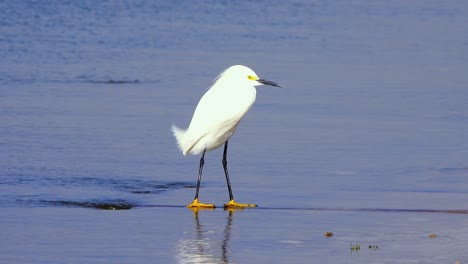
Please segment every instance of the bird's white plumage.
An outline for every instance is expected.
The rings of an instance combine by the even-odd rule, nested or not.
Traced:
[[[257,82],[258,78],[254,71],[247,67],[240,65],[236,65],[228,68],[217,78],[215,82],[200,100],[196,108],[189,126],[186,130],[173,126],[172,130],[177,140],[179,148],[184,155],[191,154],[195,155],[203,152],[204,150],[209,151],[218,148],[228,140],[235,131],[240,121],[251,107],[255,100],[256,96],[256,91],[255,86],[262,84]]]

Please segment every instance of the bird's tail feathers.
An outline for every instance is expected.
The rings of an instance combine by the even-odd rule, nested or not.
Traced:
[[[186,155],[187,154],[184,149],[184,145],[186,145],[185,135],[187,130],[185,129],[178,128],[177,126],[173,125],[172,126],[172,131],[177,141],[178,147],[183,154],[184,155]]]

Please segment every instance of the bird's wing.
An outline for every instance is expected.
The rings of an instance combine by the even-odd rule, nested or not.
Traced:
[[[255,99],[255,91],[250,95],[231,94],[218,90],[210,89],[204,95],[199,102],[196,108],[188,130],[191,140],[190,148],[192,148],[204,137],[209,134],[216,134],[220,131],[229,131],[236,127],[241,118],[245,115],[252,105]]]

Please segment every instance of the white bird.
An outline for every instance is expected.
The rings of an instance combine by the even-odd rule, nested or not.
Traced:
[[[263,85],[282,87],[282,86],[274,82],[259,78],[254,71],[245,66],[239,65],[234,65],[227,69],[218,76],[213,84],[200,100],[196,108],[189,126],[187,129],[181,129],[173,125],[172,130],[181,151],[183,155],[196,155],[202,153],[200,161],[198,178],[195,197],[192,203],[187,206],[193,208],[214,208],[214,204],[206,204],[200,203],[198,197],[204,161],[205,152],[213,150],[224,144],[224,149],[222,162],[226,178],[230,199],[229,203],[223,205],[226,207],[256,207],[256,204],[243,204],[235,202],[231,189],[227,165],[227,153],[228,141],[235,131],[240,121],[251,107],[256,99],[256,86]]]

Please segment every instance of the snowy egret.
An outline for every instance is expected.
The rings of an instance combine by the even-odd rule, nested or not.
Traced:
[[[274,82],[259,78],[254,71],[245,66],[239,65],[234,65],[227,69],[218,76],[213,84],[200,100],[196,108],[189,126],[187,129],[181,129],[173,125],[172,130],[182,154],[186,155],[190,154],[195,155],[202,153],[200,160],[198,179],[194,201],[186,207],[205,208],[214,208],[214,204],[206,204],[200,203],[198,197],[205,155],[206,151],[214,150],[224,144],[224,149],[222,162],[225,174],[230,201],[223,206],[231,208],[236,207],[256,207],[256,204],[243,204],[235,202],[231,188],[227,166],[227,155],[228,141],[235,131],[240,121],[251,107],[256,98],[256,91],[255,86],[262,85],[267,85],[281,87],[282,86]]]

